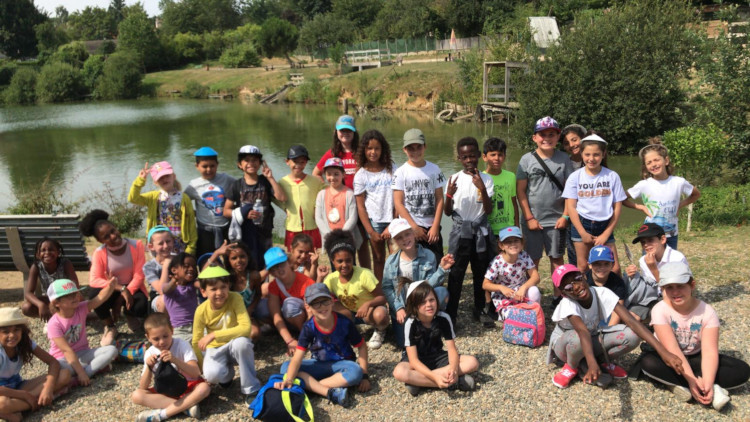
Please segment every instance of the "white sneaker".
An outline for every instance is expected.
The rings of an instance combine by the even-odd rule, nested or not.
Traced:
[[[674,395],[676,399],[682,402],[689,402],[692,398],[692,394],[688,388],[678,385],[674,385],[669,387],[670,390]]]
[[[731,397],[729,395],[728,391],[721,387],[717,384],[714,384],[713,389],[713,398],[712,405],[715,410],[720,411],[725,405],[731,401]]]
[[[367,343],[368,349],[377,349],[381,347],[385,337],[385,330],[378,330],[376,329],[370,339]]]
[[[195,404],[188,409],[184,411],[185,414],[190,417],[196,419],[200,419],[200,412],[199,405]]]

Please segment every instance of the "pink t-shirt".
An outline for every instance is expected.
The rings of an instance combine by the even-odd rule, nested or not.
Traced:
[[[679,313],[670,306],[665,301],[661,301],[654,306],[651,312],[651,325],[669,325],[671,328],[684,355],[693,355],[701,352],[701,344],[702,330],[705,328],[720,327],[720,322],[714,308],[702,301],[699,304],[692,312],[686,315]]]
[[[63,336],[74,352],[84,351],[90,349],[87,339],[86,332],[86,318],[89,311],[87,301],[81,301],[72,318],[63,318],[59,312],[54,314],[50,319],[48,323],[48,330],[47,335],[50,340],[50,354],[57,359],[61,359],[65,356],[52,339],[62,337]]]
[[[356,161],[352,152],[345,152],[338,157],[342,159],[345,171],[344,183],[348,188],[352,189],[354,188],[353,183],[354,179],[357,169],[357,165]],[[320,171],[323,171],[323,167],[326,160],[334,157],[330,149],[322,156],[322,157],[316,166]],[[323,178],[326,177],[322,174]]]

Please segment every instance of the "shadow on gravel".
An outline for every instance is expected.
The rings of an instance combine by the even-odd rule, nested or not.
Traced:
[[[481,390],[483,385],[487,383],[493,382],[496,378],[482,370],[489,367],[497,361],[497,356],[490,354],[476,354],[475,356],[479,362],[479,370],[472,375],[479,384],[477,389]]]
[[[729,283],[724,285],[713,287],[708,290],[699,289],[697,296],[701,299],[710,304],[714,304],[719,302],[739,296],[749,294],[747,287],[739,280],[731,280]]]
[[[632,404],[631,396],[632,390],[630,381],[625,380],[615,383],[611,388],[617,389],[620,403],[620,412],[612,418],[616,420],[630,420],[633,418],[634,410]]]

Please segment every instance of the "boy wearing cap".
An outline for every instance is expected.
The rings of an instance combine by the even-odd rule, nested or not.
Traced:
[[[213,148],[203,146],[193,154],[196,162],[195,166],[201,176],[191,180],[184,192],[189,198],[195,202],[195,207],[198,235],[196,256],[200,256],[206,253],[212,252],[220,247],[224,239],[228,239],[228,231],[230,219],[224,216],[223,211],[227,195],[236,179],[224,173],[218,173],[218,154]]]
[[[347,407],[350,403],[347,387],[359,385],[359,392],[366,392],[370,390],[367,346],[353,321],[333,311],[333,298],[325,284],[317,283],[307,288],[305,295],[305,305],[312,317],[302,327],[292,359],[281,366],[281,373],[287,374],[284,381],[276,383],[275,387],[279,389],[291,387],[296,376],[303,380],[306,389],[324,397],[336,404]],[[303,359],[309,349],[314,359]],[[353,347],[359,349],[356,363]]]
[[[316,283],[303,274],[293,270],[288,260],[287,254],[280,247],[274,247],[265,252],[264,257],[269,274],[275,278],[268,286],[268,307],[275,327],[286,344],[289,356],[293,355],[297,346],[297,341],[291,333],[287,324],[291,325],[295,331],[299,332],[309,315],[304,305],[303,299],[307,288]]]
[[[256,374],[254,362],[254,346],[250,339],[251,331],[251,322],[240,293],[230,291],[229,272],[218,266],[205,268],[199,275],[201,294],[208,299],[196,308],[193,324],[192,347],[201,366],[206,381],[227,388],[231,385],[235,373],[234,365],[239,364],[241,387],[241,393],[246,395],[246,401],[249,405],[251,396],[259,391],[261,386]]]
[[[317,194],[323,187],[323,183],[316,177],[308,177],[304,170],[310,159],[308,151],[303,145],[294,145],[288,149],[286,163],[290,169],[290,173],[282,178],[279,183],[286,196],[286,201],[278,204],[286,211],[287,217],[285,221],[286,234],[284,243],[287,250],[291,250],[292,240],[296,234],[301,233],[309,235],[313,240],[313,248],[322,248],[321,236],[315,220],[315,211]]]
[[[624,305],[628,296],[628,292],[623,280],[618,274],[612,271],[614,264],[614,257],[610,249],[602,245],[592,247],[588,257],[589,269],[585,274],[588,285],[592,287],[596,286],[600,287],[604,287],[610,290],[618,296],[618,303]],[[617,325],[620,321],[618,314],[612,314],[609,323],[610,326]],[[636,319],[641,320],[636,314],[632,314]]]
[[[407,157],[407,162],[400,167],[394,172],[392,186],[394,198],[394,206],[398,215],[406,220],[413,229],[418,242],[432,251],[438,261],[444,256],[440,224],[444,206],[443,191],[446,180],[440,168],[435,164],[425,160],[424,153],[426,148],[425,137],[421,130],[414,128],[405,132],[403,142],[403,150]]]
[[[251,239],[247,239],[243,234],[242,241],[247,244],[254,253],[256,260],[263,266],[262,253],[273,245],[272,239],[274,210],[271,205],[271,201],[275,199],[279,203],[286,203],[286,195],[281,187],[274,178],[271,169],[262,159],[262,155],[259,149],[252,145],[246,145],[240,148],[237,158],[237,165],[243,172],[243,177],[235,181],[231,188],[223,210],[224,217],[233,218],[244,228],[253,229],[259,239],[259,245],[252,244]],[[252,208],[258,198],[265,209],[261,216]],[[261,218],[261,224],[254,226],[253,219]],[[236,208],[240,210],[237,215],[232,216]],[[262,170],[262,175],[257,173]]]
[[[551,271],[563,264],[565,248],[568,217],[565,213],[565,200],[562,196],[566,180],[573,171],[573,166],[567,154],[556,149],[560,134],[559,124],[552,118],[548,116],[536,121],[532,138],[537,147],[535,151],[524,154],[519,162],[516,173],[516,192],[523,216],[522,227],[526,241],[526,249],[537,267],[544,252],[549,256]],[[559,290],[555,287],[554,307],[561,299]]]

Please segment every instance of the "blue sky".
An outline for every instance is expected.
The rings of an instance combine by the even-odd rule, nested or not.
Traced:
[[[84,9],[88,6],[97,7],[97,6],[106,9],[109,5],[111,0],[33,0],[38,9],[46,11],[50,16],[54,16],[54,12],[57,7],[61,5],[65,7],[71,13],[75,11]],[[159,0],[140,0],[149,16],[155,16],[160,14],[160,11],[158,7]],[[126,5],[131,5],[138,2],[138,0],[125,0]]]

